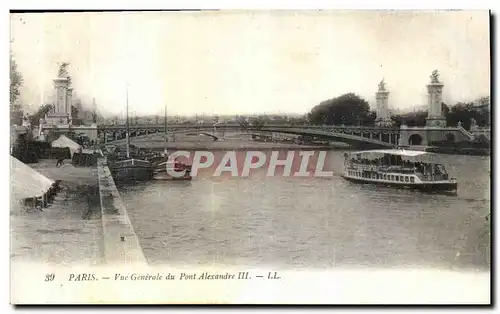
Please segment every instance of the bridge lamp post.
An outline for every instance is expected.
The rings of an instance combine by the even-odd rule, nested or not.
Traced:
[[[342,125],[345,125],[345,120],[347,120],[347,117],[346,116],[342,116],[341,118],[342,122]]]
[[[220,125],[220,122],[217,122],[213,124],[213,130],[215,136],[216,131],[216,127],[219,123]]]
[[[167,107],[165,104],[164,117],[164,124],[165,138],[165,142],[168,142],[167,124],[168,123],[167,112]],[[175,141],[174,134],[173,136],[173,141]]]

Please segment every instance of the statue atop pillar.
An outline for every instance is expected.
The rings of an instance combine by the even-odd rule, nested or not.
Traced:
[[[378,85],[379,91],[386,91],[385,85],[385,81],[383,78],[380,83]]]
[[[439,73],[437,69],[433,71],[430,77],[431,79],[431,83],[442,83],[439,80]]]
[[[71,80],[68,70],[70,63],[66,62],[63,62],[59,64],[57,75],[58,77],[54,79],[55,96],[53,110],[46,115],[46,120],[48,124],[53,125],[65,125],[71,123],[69,118],[72,95]]]
[[[443,115],[442,106],[442,90],[444,85],[439,79],[439,73],[437,69],[432,72],[430,76],[431,82],[427,85],[428,93],[428,116],[426,119],[426,127],[446,127],[446,119]]]
[[[392,125],[392,121],[390,117],[389,107],[388,100],[390,92],[386,88],[385,79],[382,79],[378,85],[378,90],[376,94],[376,114],[377,116],[376,121],[376,125],[381,126],[388,126]]]
[[[69,63],[67,62],[63,62],[59,67],[58,73],[58,77],[61,78],[69,78],[69,74],[68,71]]]

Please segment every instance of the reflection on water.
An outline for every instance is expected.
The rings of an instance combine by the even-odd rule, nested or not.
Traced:
[[[489,238],[485,217],[490,207],[489,157],[442,155],[439,161],[445,164],[451,176],[457,177],[459,184],[458,196],[431,195],[413,191],[350,183],[343,180],[338,174],[342,171],[343,152],[329,152],[328,162],[336,174],[330,178],[297,178],[267,177],[256,174],[246,178],[213,177],[201,176],[189,181],[150,182],[134,186],[120,186],[123,199],[146,256],[150,263],[177,265],[229,265],[284,268],[289,267],[320,268],[370,266],[414,266],[489,269]]]

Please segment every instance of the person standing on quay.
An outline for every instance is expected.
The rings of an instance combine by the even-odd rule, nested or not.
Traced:
[[[58,167],[62,166],[64,162],[64,158],[60,157],[61,158],[58,158],[56,165],[56,167]]]

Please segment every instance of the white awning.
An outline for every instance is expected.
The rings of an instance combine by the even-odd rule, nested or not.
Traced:
[[[46,177],[29,166],[23,163],[17,159],[11,156],[10,159],[10,190],[12,198],[17,201],[33,197],[40,197],[48,191],[54,182],[54,181]]]
[[[51,143],[51,146],[54,147],[66,148],[66,147],[70,149],[71,157],[77,151],[83,147],[64,135],[61,135],[59,138]]]

